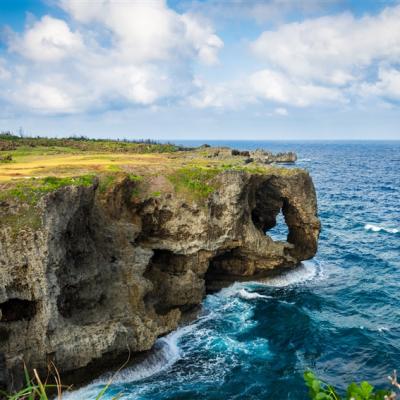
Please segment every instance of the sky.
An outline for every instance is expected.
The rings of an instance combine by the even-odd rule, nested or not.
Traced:
[[[115,138],[261,140],[370,139],[400,139],[400,0],[52,0],[0,0],[0,131],[22,132],[26,135],[64,136],[75,135]]]

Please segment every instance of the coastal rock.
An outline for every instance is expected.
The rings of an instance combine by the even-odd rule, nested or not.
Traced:
[[[253,151],[232,149],[228,147],[208,147],[204,147],[204,146],[200,148],[203,153],[207,153],[207,158],[215,158],[224,160],[228,160],[234,157],[235,159],[242,158],[244,163],[254,162],[264,164],[283,163],[288,164],[292,164],[297,161],[297,157],[296,153],[292,152],[284,152],[274,153],[261,149],[257,149]]]
[[[297,162],[297,157],[296,153],[292,152],[280,152],[275,154],[269,151],[268,151],[262,149],[258,149],[250,152],[250,157],[256,162],[267,164],[278,163],[284,163],[291,164]]]
[[[39,205],[41,224],[38,229],[27,228],[16,231],[6,225],[0,228],[0,362],[6,366],[9,386],[18,387],[22,382],[22,364],[45,371],[49,361],[54,362],[64,379],[73,376],[75,383],[90,378],[90,374],[119,365],[129,351],[134,354],[151,349],[157,338],[176,328],[183,315],[201,302],[205,294],[221,281],[263,276],[284,268],[292,267],[315,254],[320,229],[314,185],[307,172],[293,169],[289,174],[283,170],[279,173],[255,174],[239,171],[228,171],[218,174],[214,179],[216,190],[210,194],[204,204],[186,199],[177,193],[162,194],[138,201],[131,201],[136,182],[124,178],[101,194],[98,185],[64,187],[45,196]],[[289,231],[287,241],[274,241],[268,234],[282,211]],[[1,203],[0,218],[11,212],[13,204]]]

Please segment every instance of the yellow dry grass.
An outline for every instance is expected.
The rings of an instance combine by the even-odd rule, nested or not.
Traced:
[[[33,177],[58,176],[60,177],[78,175],[93,172],[98,172],[114,170],[131,170],[136,168],[157,169],[173,161],[168,154],[122,154],[86,153],[83,155],[74,154],[60,155],[32,155],[16,158],[15,162],[0,164],[0,181],[5,182],[13,179]]]

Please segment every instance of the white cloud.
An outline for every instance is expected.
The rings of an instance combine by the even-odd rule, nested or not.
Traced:
[[[360,94],[364,95],[366,97],[382,97],[382,98],[394,101],[400,101],[400,70],[393,68],[385,68],[383,67],[379,69],[378,78],[376,82],[370,83],[363,83],[357,88]]]
[[[37,22],[26,30],[22,37],[15,37],[10,44],[10,50],[17,52],[28,59],[39,62],[48,62],[59,61],[83,49],[82,39],[79,33],[72,32],[65,21],[48,16],[44,16],[41,20]]]
[[[96,22],[107,28],[112,34],[115,47],[128,59],[142,62],[156,60],[167,60],[181,56],[194,56],[207,64],[211,64],[217,62],[217,54],[223,43],[208,23],[200,22],[194,14],[180,14],[169,8],[164,0],[153,0],[145,2],[123,2],[116,0],[104,0],[92,2],[84,2],[76,0],[61,0],[62,7],[67,11],[78,21],[84,24]]]
[[[56,87],[51,86],[39,83],[32,83],[27,86],[26,93],[21,93],[21,99],[26,105],[43,113],[52,112],[68,112],[73,111],[74,103],[73,99],[63,91]]]
[[[236,19],[243,20],[244,18],[257,21],[259,23],[269,22],[270,23],[281,23],[285,16],[290,15],[299,15],[297,16],[312,15],[327,10],[332,6],[340,2],[342,0],[306,0],[266,0],[262,1],[258,0],[233,0],[229,1],[223,0],[210,0],[206,1],[198,0],[188,0],[187,2],[190,6],[192,10],[206,14],[216,19]]]
[[[212,84],[197,77],[193,82],[194,90],[188,98],[188,103],[193,107],[202,109],[206,108],[225,109],[238,109],[248,105],[257,103],[257,99],[252,90],[249,90],[249,84],[248,79],[238,80],[227,82],[223,82],[216,84]]]
[[[10,79],[12,75],[6,66],[6,62],[5,60],[0,58],[0,81]]]
[[[279,108],[275,108],[274,111],[275,114],[281,116],[288,116],[289,114],[287,109],[282,107],[277,107]]]
[[[400,6],[386,9],[376,16],[366,16],[357,19],[349,13],[306,20],[299,23],[284,24],[276,30],[263,32],[260,36],[252,45],[253,52],[271,67],[278,68],[292,77],[340,86],[364,77],[367,72],[367,68],[374,62],[400,62]]]
[[[185,25],[185,34],[188,40],[192,45],[198,56],[199,60],[205,64],[209,65],[218,64],[218,52],[223,46],[223,41],[218,36],[214,34],[210,25],[205,21],[199,20],[195,15],[187,14],[181,17]]]
[[[298,82],[292,80],[287,75],[271,70],[265,69],[252,74],[249,81],[251,89],[261,98],[279,103],[302,107],[308,106],[315,103],[328,102],[343,102],[344,100],[339,90],[331,88]]]
[[[193,89],[191,72],[193,63],[198,62],[210,65],[218,63],[218,53],[224,44],[208,22],[193,14],[180,14],[169,8],[165,1],[131,2],[114,0],[77,1],[72,0],[61,0],[60,4],[70,15],[73,21],[69,22],[46,15],[31,24],[20,34],[11,34],[9,40],[9,50],[14,56],[8,70],[0,63],[0,78],[13,74],[12,82],[2,84],[3,91],[0,96],[25,111],[50,114],[84,112],[131,105],[148,106],[156,103],[186,96]]]
[[[10,56],[6,63],[0,61],[0,99],[15,106],[19,110],[48,114],[90,112],[131,106],[154,107],[174,102],[196,108],[235,109],[255,105],[272,110],[274,115],[288,116],[290,107],[303,107],[326,105],[339,106],[363,98],[399,100],[400,28],[400,6],[388,8],[376,15],[357,18],[348,13],[303,20],[299,22],[281,24],[277,29],[265,31],[249,46],[260,62],[251,59],[243,60],[246,70],[240,70],[245,53],[237,53],[231,64],[219,63],[218,56],[224,44],[209,21],[194,12],[176,12],[163,0],[130,1],[112,0],[59,0],[61,6],[68,14],[66,20],[45,16],[28,25],[22,33],[10,35],[9,44]],[[308,2],[281,0],[272,0],[267,2],[237,0],[229,4],[236,10],[247,10],[246,19],[253,13],[273,15],[274,10],[300,10],[306,12],[318,9],[318,1],[311,0],[307,10],[300,9]],[[194,71],[200,73],[197,64],[216,65],[219,76],[230,75],[230,80],[219,79],[212,82],[193,77]],[[239,43],[227,52],[230,62],[234,51],[243,49]],[[214,0],[211,5],[228,9],[227,3]]]

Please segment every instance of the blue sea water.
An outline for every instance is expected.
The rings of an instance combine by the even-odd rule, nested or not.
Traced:
[[[342,389],[348,383],[365,379],[379,386],[387,386],[387,376],[394,368],[400,368],[400,142],[212,142],[216,144],[245,149],[264,148],[274,151],[296,151],[299,158],[297,165],[310,171],[316,187],[322,229],[317,256],[293,271],[268,281],[237,283],[205,298],[201,315],[192,323],[159,340],[153,355],[141,364],[121,371],[114,379],[105,399],[121,392],[123,399],[137,400],[230,399],[289,399],[298,400],[308,398],[302,377],[303,371],[310,367],[321,378]],[[69,395],[67,399],[94,399],[108,377],[103,377],[86,387]],[[187,145],[203,144],[191,142],[181,142]]]

